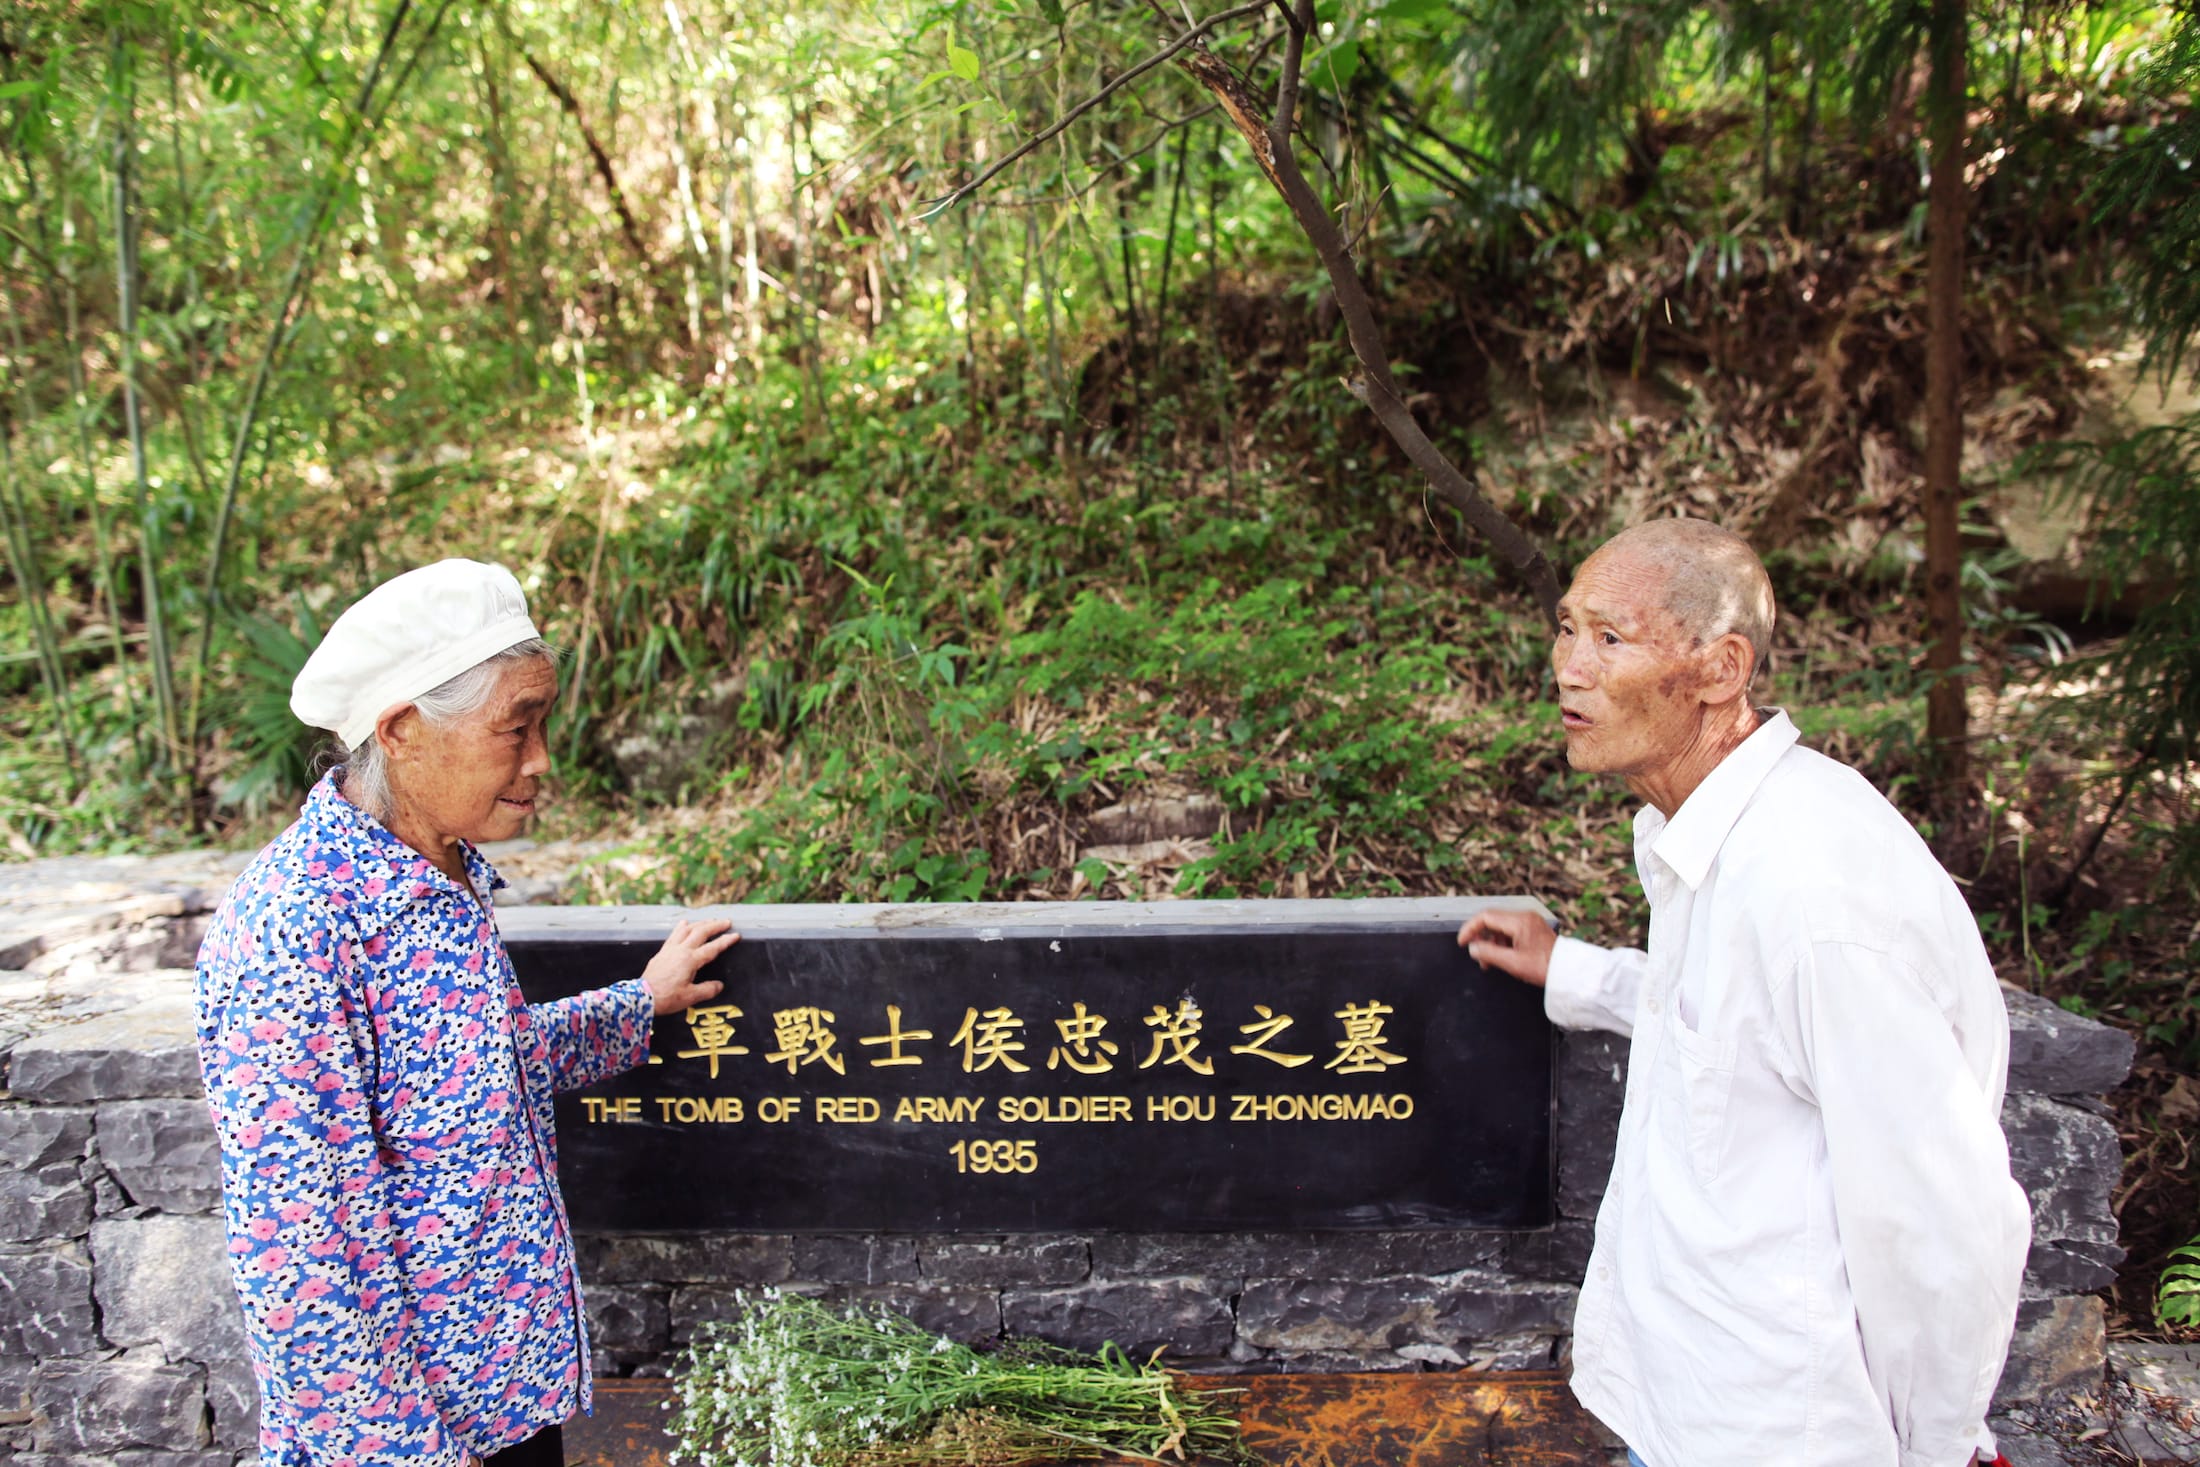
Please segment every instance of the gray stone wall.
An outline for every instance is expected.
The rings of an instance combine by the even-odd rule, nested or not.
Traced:
[[[1089,1349],[1111,1339],[1138,1355],[1165,1345],[1177,1363],[1222,1370],[1559,1367],[1624,1089],[1625,1043],[1610,1036],[1567,1035],[1558,1067],[1558,1225],[1544,1231],[964,1236],[602,1235],[579,1240],[600,1374],[666,1372],[700,1325],[730,1316],[743,1291],[775,1286],[889,1303],[939,1332],[974,1341],[1029,1335]],[[223,1248],[215,1142],[197,1086],[185,971],[144,967],[183,944],[180,931],[141,941],[115,926],[48,956],[47,970],[0,979],[0,1467],[230,1467],[254,1455],[256,1401]],[[2004,1121],[2018,1175],[2032,1201],[2035,1236],[2019,1330],[2001,1392],[2006,1404],[2092,1387],[2101,1377],[2105,1287],[2121,1257],[2109,1204],[2121,1163],[2117,1138],[2100,1096],[2121,1082],[2132,1058],[2129,1038],[2011,991],[2012,1074]]]
[[[257,1452],[257,1403],[219,1217],[218,1156],[192,1049],[186,972],[145,973],[123,987],[138,997],[131,1007],[86,1018],[69,1013],[88,997],[52,980],[0,975],[0,997],[18,1021],[0,1101],[0,1460],[13,1458],[25,1467],[226,1467]],[[63,1019],[56,1028],[36,1029],[40,1012]]]

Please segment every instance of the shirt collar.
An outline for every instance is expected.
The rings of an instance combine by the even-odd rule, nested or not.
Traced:
[[[1733,826],[1775,764],[1799,739],[1799,732],[1783,709],[1762,709],[1759,727],[1712,769],[1670,820],[1647,805],[1636,820],[1637,847],[1649,849],[1693,890],[1701,886]]]
[[[314,786],[301,811],[302,820],[330,845],[351,855],[316,877],[332,894],[340,894],[363,932],[377,931],[389,925],[412,902],[436,890],[464,896],[458,884],[369,813],[343,797],[338,787],[344,770],[339,766]],[[461,838],[459,845],[474,890],[484,895],[508,884],[473,844]]]

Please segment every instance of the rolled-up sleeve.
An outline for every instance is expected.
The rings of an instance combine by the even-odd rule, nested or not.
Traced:
[[[1630,1037],[1647,961],[1647,953],[1637,949],[1609,949],[1571,938],[1558,937],[1551,955],[1545,984],[1544,1005],[1547,1018],[1560,1028],[1602,1030]]]
[[[1788,992],[1793,1002],[1782,1022],[1823,1121],[1839,1233],[1869,1377],[1895,1427],[1902,1467],[1960,1467],[1983,1440],[1984,1418],[2010,1341],[2029,1236],[2029,1207],[2011,1172],[1989,1077],[1976,1074],[1927,980],[1891,955],[1857,943],[1819,942],[1807,947]]]
[[[543,1042],[553,1090],[560,1093],[592,1085],[642,1064],[647,1057],[654,1016],[654,1000],[644,980],[637,978],[562,999],[529,1005],[530,1024]]]
[[[315,1463],[463,1464],[467,1450],[437,1415],[421,1362],[405,1338],[392,1204],[393,1174],[380,1155],[370,1116],[371,1056],[361,1054],[360,1035],[373,1033],[330,955],[334,939],[318,933],[269,948],[222,976],[218,992],[203,974],[199,996],[202,1071],[221,1148],[231,1263],[262,1385],[299,1425],[298,1447]]]

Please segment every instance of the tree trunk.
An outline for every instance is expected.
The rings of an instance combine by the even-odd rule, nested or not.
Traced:
[[[1928,102],[1930,166],[1927,225],[1928,344],[1927,349],[1925,489],[1927,664],[1927,732],[1942,797],[1958,795],[1967,784],[1967,714],[1962,670],[1964,621],[1960,596],[1961,553],[1960,502],[1963,249],[1965,224],[1966,20],[1963,0],[1933,0],[1929,35],[1932,65]]]
[[[30,533],[28,507],[16,485],[11,440],[13,428],[0,410],[0,543],[32,625],[35,660],[48,697],[65,761],[69,794],[73,798],[82,790],[84,773],[72,729],[70,688]]]
[[[532,358],[534,342],[523,329],[522,293],[514,262],[514,246],[520,238],[516,175],[506,138],[503,100],[498,81],[498,58],[491,52],[489,31],[485,27],[477,36],[481,83],[486,106],[487,123],[484,138],[495,196],[489,225],[493,263],[505,319],[506,346],[511,355],[515,389],[524,390],[533,385],[535,375]]]
[[[128,43],[117,30],[110,39],[115,86],[120,102],[112,150],[116,290],[120,372],[139,531],[139,565],[162,760],[174,767],[179,748],[180,722],[160,575],[164,546],[150,492],[141,396],[136,374],[138,336],[136,227],[132,167],[135,155],[134,87]]]

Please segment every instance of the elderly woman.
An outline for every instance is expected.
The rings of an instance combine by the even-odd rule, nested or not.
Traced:
[[[392,579],[344,613],[296,680],[291,706],[306,723],[336,732],[346,760],[312,791],[299,818],[242,873],[215,916],[197,961],[196,1008],[200,1062],[220,1138],[230,1255],[262,1399],[260,1454],[264,1467],[362,1467],[378,1463],[558,1463],[560,1422],[589,1402],[589,1350],[569,1226],[559,1189],[551,1097],[644,1062],[653,1019],[715,996],[721,985],[695,975],[737,939],[724,923],[680,924],[639,977],[550,1004],[524,1003],[488,904],[499,879],[475,844],[516,836],[538,802],[558,673],[513,576],[501,567],[451,559]]]

